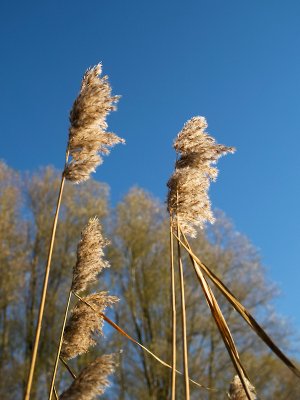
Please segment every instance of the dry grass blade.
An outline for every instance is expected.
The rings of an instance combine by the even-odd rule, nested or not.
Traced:
[[[198,266],[204,271],[209,278],[217,287],[220,291],[245,320],[248,324],[255,332],[265,343],[278,357],[299,379],[300,377],[300,372],[297,368],[292,362],[276,345],[268,335],[263,329],[257,322],[247,309],[240,303],[234,295],[223,283],[206,265],[201,262],[191,249],[184,234],[183,235],[185,243],[180,240],[181,244],[193,259]]]
[[[240,360],[238,352],[228,326],[215,297],[211,289],[203,275],[201,270],[195,262],[192,257],[190,257],[193,266],[204,294],[212,315],[218,328],[224,343],[229,355],[243,386],[246,393],[248,399],[252,400],[251,394],[247,385],[246,379],[247,375],[245,370]],[[181,238],[177,238],[178,242]]]
[[[101,318],[102,318],[123,336],[138,346],[145,351],[155,359],[161,364],[166,367],[173,370],[172,366],[171,366],[162,360],[147,348],[133,338],[114,322],[108,318],[105,314],[100,314]],[[207,387],[191,379],[189,379],[191,383],[192,383],[202,389],[205,389],[211,391],[216,391],[217,389]],[[94,312],[99,314],[97,310],[90,304],[87,302],[76,293],[72,293],[80,300],[92,309]],[[176,369],[176,373],[183,375],[182,372],[181,372]]]
[[[238,352],[226,321],[221,311],[212,291],[202,273],[199,267],[192,260],[196,273],[205,296],[213,317],[215,321],[225,345],[230,357],[233,364],[240,378],[249,400],[252,400],[245,378],[247,375],[244,368],[241,363],[239,357]]]

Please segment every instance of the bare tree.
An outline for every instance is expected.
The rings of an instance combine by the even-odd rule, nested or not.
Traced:
[[[26,260],[26,241],[27,235],[25,223],[20,221],[21,201],[21,193],[19,175],[4,163],[0,161],[0,273],[0,375],[7,378],[0,380],[0,397],[4,399],[7,394],[7,386],[11,395],[15,396],[19,389],[20,374],[12,375],[10,371],[20,371],[19,366],[22,364],[18,353],[13,350],[20,349],[22,345],[19,333],[22,328],[19,317],[19,305],[22,300],[22,292],[25,282],[24,268]]]
[[[81,230],[91,216],[98,215],[106,228],[106,234],[112,242],[107,255],[112,268],[105,272],[96,286],[120,297],[121,301],[109,315],[121,328],[171,365],[171,351],[169,253],[168,222],[164,205],[141,189],[133,188],[108,216],[108,189],[106,185],[91,180],[80,187],[67,184],[61,215],[49,284],[49,294],[32,399],[43,398],[48,388],[66,295],[70,286],[77,245]],[[55,195],[59,181],[55,169],[46,168],[27,177],[22,185],[17,174],[1,162],[0,167],[0,338],[0,373],[7,378],[0,381],[0,399],[21,399],[24,391],[36,317],[46,253],[46,243],[51,227],[51,211],[55,206]],[[291,348],[291,329],[274,311],[271,304],[277,290],[266,279],[259,255],[247,239],[238,233],[230,221],[221,213],[217,213],[217,221],[192,242],[193,250],[216,273],[257,318],[276,342],[286,351]],[[195,277],[187,256],[183,254],[187,306],[189,366],[190,377],[198,382],[218,390],[210,391],[191,385],[191,399],[224,400],[230,382],[235,374]],[[102,397],[110,400],[167,399],[170,393],[170,371],[109,327],[104,325],[105,336],[91,354],[81,356],[69,364],[77,372],[98,353],[119,351],[119,363],[112,388]],[[214,290],[215,294],[227,320],[259,398],[289,400],[299,398],[299,384],[290,371],[272,356],[263,344],[249,329],[229,304]],[[60,365],[57,383],[60,391],[66,388],[72,380]],[[183,377],[177,376],[177,394],[179,399],[184,397]],[[182,370],[180,344],[178,340],[178,369]],[[178,325],[178,339],[182,329]]]
[[[170,314],[168,255],[169,247],[167,222],[164,207],[141,189],[133,189],[117,207],[112,235],[113,245],[110,254],[112,262],[111,285],[118,288],[122,301],[116,316],[120,324],[131,334],[171,364],[171,345]],[[247,238],[237,232],[232,224],[222,212],[216,212],[217,222],[210,226],[192,242],[194,250],[201,258],[227,285],[261,322],[265,329],[284,350],[288,349],[290,334],[288,327],[281,318],[276,315],[271,302],[277,292],[275,287],[266,280],[264,270],[258,253]],[[212,400],[225,399],[228,385],[235,373],[202,293],[196,280],[195,274],[186,255],[184,262],[187,308],[189,361],[190,377],[200,383],[217,390],[209,391],[191,385],[191,397]],[[264,398],[282,398],[277,394],[281,379],[280,372],[274,379],[270,368],[262,368],[262,358],[278,365],[278,371],[285,370],[285,374],[297,387],[298,381],[286,367],[277,362],[268,350],[218,292],[214,290],[216,296],[233,334],[241,355],[243,363],[246,365],[258,393],[264,393]],[[156,399],[167,398],[170,390],[170,373],[135,347],[126,344],[122,357],[121,370],[118,376],[119,396],[125,399]],[[179,377],[177,381],[177,393],[180,399],[184,397],[183,379]],[[182,370],[182,362],[179,350],[177,368]],[[278,383],[271,386],[268,383],[271,379]],[[178,339],[181,335],[181,329],[178,325]],[[180,349],[179,339],[176,347]]]

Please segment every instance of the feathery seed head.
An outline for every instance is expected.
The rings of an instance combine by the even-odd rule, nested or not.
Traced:
[[[83,230],[81,234],[81,240],[78,245],[77,250],[77,262],[73,269],[73,273],[72,290],[78,293],[86,289],[86,287],[96,281],[96,277],[102,270],[102,269],[110,266],[108,261],[104,259],[104,249],[108,242],[103,236],[101,226],[98,218],[95,217],[90,219],[88,223]]]
[[[102,158],[98,153],[105,154],[109,154],[109,148],[119,143],[125,143],[125,141],[114,134],[106,131],[107,127],[106,118],[110,111],[116,110],[116,104],[120,96],[111,96],[111,89],[107,76],[99,77],[102,70],[101,64],[99,64],[87,70],[83,78],[79,95],[74,102],[70,115],[70,122],[68,148],[72,159],[66,166],[64,172],[66,179],[78,183],[87,180],[92,172],[95,172],[96,167],[102,163]]]
[[[229,147],[217,144],[214,139],[206,133],[207,123],[205,117],[194,117],[186,122],[174,143],[174,147],[178,155],[174,172],[167,184],[169,189],[167,202],[168,204],[168,210],[173,219],[174,228],[177,224],[177,218],[184,232],[188,235],[195,237],[197,233],[197,228],[203,228],[206,221],[213,223],[214,219],[208,194],[210,182],[216,180],[218,173],[218,169],[213,166],[221,156],[235,151],[234,147]]]
[[[104,355],[98,358],[87,366],[73,382],[69,388],[60,396],[60,400],[91,400],[96,399],[96,397],[103,394],[105,390],[109,385],[108,376],[114,373],[116,365],[116,358],[115,354],[110,354],[108,355]]]
[[[92,308],[80,300],[74,308],[66,326],[63,339],[61,354],[64,358],[69,359],[73,358],[88,351],[88,349],[96,344],[94,337],[95,334],[103,334],[102,330],[103,326],[103,319],[100,314],[104,313],[107,307],[112,305],[119,300],[117,297],[108,295],[106,291],[97,293],[91,294],[82,299],[93,307]]]
[[[229,391],[229,398],[232,400],[247,400],[248,398],[240,379],[238,375],[237,375],[235,376],[234,376],[233,380],[230,384]],[[251,396],[252,400],[256,400],[257,399],[255,389],[255,387],[245,378],[246,383],[251,394]]]

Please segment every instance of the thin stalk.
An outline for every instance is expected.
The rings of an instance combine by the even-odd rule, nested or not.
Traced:
[[[181,303],[181,312],[182,332],[183,356],[184,370],[185,388],[185,392],[186,400],[190,399],[189,377],[188,366],[188,361],[187,338],[186,317],[185,296],[184,283],[183,268],[181,256],[181,249],[179,240],[177,241],[178,249],[178,264],[180,279]],[[177,219],[177,233],[180,240],[180,233],[178,221],[178,216]]]
[[[62,176],[60,186],[53,223],[50,242],[48,254],[47,262],[45,270],[43,286],[40,304],[39,308],[38,319],[36,328],[35,339],[32,355],[29,373],[28,376],[26,392],[25,396],[25,400],[29,400],[33,379],[36,362],[38,348],[43,318],[47,292],[50,269],[53,251],[56,231],[59,213],[63,192],[65,181],[65,177],[63,173]],[[69,156],[69,152],[67,149],[66,156],[66,164]]]
[[[175,281],[174,258],[174,244],[173,233],[172,220],[170,217],[170,262],[171,284],[171,294],[172,316],[172,372],[171,395],[171,400],[175,400],[176,396],[176,306],[175,285]]]
[[[60,359],[60,360],[65,367],[73,378],[74,379],[76,379],[76,375],[75,374],[71,368],[67,363],[61,356]]]
[[[62,345],[63,341],[63,337],[66,323],[72,294],[72,290],[70,289],[66,306],[65,311],[63,323],[61,330],[60,338],[59,343],[57,350],[56,358],[52,376],[52,379],[50,387],[49,396],[49,400],[51,400],[53,392],[55,381],[55,377],[56,377],[59,360]]]
[[[54,386],[54,391],[55,399],[58,400],[59,400],[59,397],[56,389]]]
[[[147,348],[133,338],[127,333],[118,325],[107,317],[105,314],[101,313],[98,312],[91,304],[87,302],[75,292],[72,293],[81,301],[88,306],[94,311],[117,331],[123,336],[141,348],[149,354],[160,363],[164,366],[172,370],[172,366],[168,364],[162,360]],[[200,388],[213,391],[217,391],[217,389],[207,387],[189,378],[190,382],[191,382]],[[181,372],[176,369],[176,373],[183,375],[182,372]]]

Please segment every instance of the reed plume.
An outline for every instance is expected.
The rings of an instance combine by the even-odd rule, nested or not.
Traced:
[[[96,281],[96,276],[101,272],[103,268],[107,268],[110,266],[108,261],[104,259],[104,252],[103,250],[109,243],[107,239],[103,237],[100,223],[97,217],[95,217],[90,219],[88,223],[83,230],[81,234],[81,240],[78,245],[77,250],[77,262],[73,269],[73,273],[72,290],[78,293],[85,290],[88,286]]]
[[[99,64],[87,70],[83,77],[80,92],[74,103],[70,113],[70,122],[68,148],[72,159],[65,167],[64,174],[67,180],[77,183],[87,180],[92,172],[95,172],[96,167],[102,163],[102,158],[99,153],[104,154],[109,154],[109,148],[119,143],[124,143],[125,141],[114,134],[106,131],[107,127],[106,118],[110,111],[116,110],[116,104],[120,96],[111,96],[111,88],[107,76],[99,77],[102,71],[102,65]]]
[[[238,375],[234,376],[233,380],[230,384],[229,391],[229,399],[234,400],[247,400],[248,398],[246,394],[240,379]],[[255,389],[253,385],[245,378],[244,378],[246,382],[248,388],[251,395],[251,400],[255,400],[257,399]]]
[[[62,343],[61,354],[64,358],[69,359],[73,358],[88,351],[88,349],[96,344],[94,337],[95,334],[103,335],[102,329],[103,327],[103,319],[101,315],[104,313],[107,307],[112,305],[119,300],[116,296],[108,296],[107,292],[102,291],[102,292],[91,294],[83,298],[83,300],[78,302],[73,310],[65,329]],[[83,302],[83,301],[89,304],[94,308],[92,308]]]
[[[118,300],[116,297],[108,296],[106,292],[102,292],[88,296],[85,300],[91,299],[92,303],[96,303],[96,308],[93,310],[83,302],[79,302],[75,308],[66,328],[67,319],[72,293],[76,294],[86,289],[88,285],[92,284],[96,281],[96,277],[103,269],[110,266],[108,261],[104,259],[104,247],[109,243],[102,234],[102,229],[98,218],[96,217],[90,219],[81,234],[81,239],[77,247],[77,260],[73,270],[73,278],[67,302],[59,340],[49,393],[49,399],[52,399],[52,394],[54,390],[54,386],[59,360],[61,354],[67,358],[72,358],[79,354],[86,352],[90,346],[96,344],[92,336],[94,332],[102,332],[103,319],[97,315],[95,311],[103,313],[106,307]]]
[[[169,189],[167,202],[169,211],[173,221],[174,229],[177,225],[177,219],[185,234],[195,238],[197,232],[197,228],[203,228],[206,221],[214,222],[214,219],[208,194],[210,182],[216,180],[218,173],[218,169],[213,166],[221,156],[235,151],[234,147],[229,147],[217,144],[214,139],[206,133],[207,123],[205,118],[196,116],[187,121],[175,140],[174,147],[177,153],[177,160],[175,166],[175,170],[167,185]]]
[[[180,226],[184,233],[192,237],[196,237],[198,227],[203,228],[206,221],[214,222],[214,220],[208,195],[210,181],[216,179],[218,172],[217,168],[213,166],[221,156],[229,152],[234,152],[234,148],[216,144],[215,140],[206,133],[207,123],[205,117],[194,117],[186,122],[183,128],[179,133],[174,143],[174,147],[177,154],[177,158],[174,172],[167,184],[169,189],[167,201],[170,218],[170,228],[177,231],[178,257],[178,262],[180,281],[181,302],[182,340],[185,386],[185,395],[187,400],[190,398],[188,362],[188,353],[186,319],[185,300],[184,275],[180,249],[180,236],[181,238]],[[172,350],[173,368],[175,368],[176,350],[174,324],[174,315],[173,317],[173,346]],[[172,388],[171,399],[175,399],[176,394],[175,377],[173,373],[172,378]],[[173,308],[175,303],[175,295],[172,283],[171,293]],[[171,281],[175,272],[171,269]],[[171,259],[174,257],[171,251]]]
[[[80,92],[74,103],[70,113],[70,121],[69,136],[65,159],[65,166],[62,174],[61,181],[53,223],[43,284],[35,336],[25,395],[25,400],[29,400],[33,379],[36,362],[47,293],[50,270],[60,207],[62,199],[65,181],[66,179],[75,183],[79,183],[88,179],[90,175],[102,161],[100,154],[109,154],[109,148],[118,143],[124,143],[124,140],[112,133],[106,131],[107,127],[106,118],[109,112],[116,109],[115,105],[120,97],[111,95],[111,88],[109,84],[107,76],[99,77],[102,66],[99,64],[87,70],[82,80]],[[71,155],[71,161],[68,160]]]
[[[110,354],[99,357],[85,368],[80,374],[73,382],[69,388],[58,398],[61,400],[93,400],[98,396],[103,394],[105,390],[109,385],[108,376],[113,373],[116,365],[115,358],[115,354]]]

